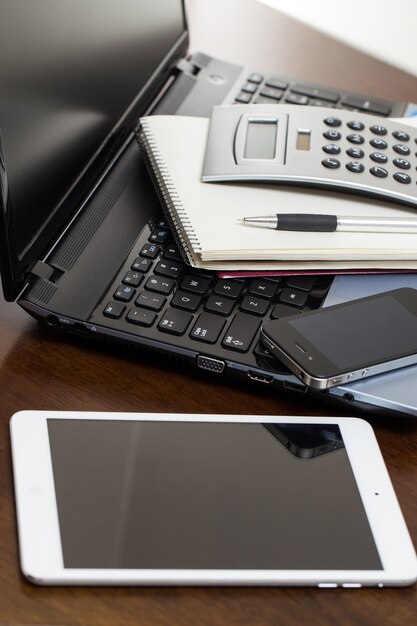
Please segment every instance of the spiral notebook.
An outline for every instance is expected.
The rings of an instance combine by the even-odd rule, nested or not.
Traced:
[[[327,213],[340,215],[395,216],[415,216],[415,211],[375,200],[318,190],[248,183],[203,183],[201,179],[209,122],[208,118],[171,116],[149,116],[141,119],[138,132],[138,140],[167,218],[171,225],[183,257],[193,267],[212,270],[326,270],[342,271],[350,269],[417,270],[417,247],[415,234],[339,232],[329,233],[294,232],[255,228],[242,224],[240,220],[246,215],[267,215],[282,211],[286,213]]]

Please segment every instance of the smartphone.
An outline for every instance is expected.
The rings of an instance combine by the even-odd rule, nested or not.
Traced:
[[[11,421],[12,452],[21,567],[24,574],[33,583],[49,585],[308,585],[323,587],[350,587],[414,584],[417,576],[416,555],[372,428],[365,420],[345,417],[269,416],[25,411],[15,414]],[[334,451],[316,455],[304,448],[327,443]]]
[[[266,322],[262,328],[261,338],[264,344],[297,376],[308,386],[317,389],[324,389],[389,371],[417,363],[417,290],[410,288],[399,289],[317,310]]]

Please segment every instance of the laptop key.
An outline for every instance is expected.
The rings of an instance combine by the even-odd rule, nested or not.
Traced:
[[[137,257],[133,262],[131,268],[131,269],[135,271],[139,271],[143,273],[145,273],[149,270],[152,265],[152,260],[148,258],[143,258]]]
[[[123,303],[114,301],[110,301],[107,305],[103,312],[104,316],[114,319],[120,319],[124,312],[126,307]]]
[[[222,345],[225,348],[240,352],[247,352],[249,349],[261,324],[261,320],[257,317],[244,313],[237,313],[223,338]]]
[[[134,287],[138,287],[143,279],[143,275],[140,273],[132,271],[128,271],[124,277],[122,281],[125,284],[129,284],[133,286]]]
[[[156,259],[160,252],[160,246],[156,244],[150,243],[144,245],[140,251],[139,255],[150,259]]]
[[[225,319],[216,315],[208,313],[202,313],[198,318],[190,333],[190,338],[207,343],[215,343],[217,340],[225,324]]]
[[[166,298],[161,294],[150,292],[145,290],[141,292],[136,300],[135,304],[141,307],[149,309],[156,311],[160,311],[166,303]]]
[[[295,289],[285,288],[282,292],[280,298],[281,301],[287,304],[290,304],[296,307],[303,307],[305,304],[308,296],[308,292],[299,291]]]
[[[174,278],[178,278],[182,272],[183,268],[181,264],[169,261],[161,260],[156,266],[154,270],[155,273],[164,276]]]
[[[192,319],[192,314],[185,311],[179,310],[181,309],[168,308],[162,316],[158,325],[159,330],[176,335],[183,335],[185,332]]]
[[[181,253],[179,251],[177,247],[173,244],[170,245],[169,244],[165,250],[164,249],[163,258],[164,258],[177,261],[181,261],[182,259]]]
[[[133,297],[135,293],[135,289],[129,285],[125,285],[121,284],[118,288],[114,294],[114,298],[117,300],[125,302],[129,302]]]
[[[149,237],[149,241],[153,243],[163,244],[166,241],[170,234],[168,230],[162,229],[157,229],[153,230]]]
[[[131,323],[143,326],[150,327],[154,322],[157,316],[154,312],[140,308],[131,308],[127,315],[126,320]]]
[[[261,316],[265,314],[268,309],[269,305],[269,301],[264,299],[248,295],[243,300],[240,306],[241,310],[252,314]]]
[[[216,314],[226,316],[230,314],[232,310],[236,303],[231,299],[213,295],[210,296],[205,305],[206,310]]]
[[[259,279],[253,279],[249,286],[248,292],[252,294],[261,296],[268,299],[273,298],[276,292],[278,286],[277,283],[271,282],[265,280]]]
[[[222,279],[218,280],[214,288],[214,293],[225,296],[229,298],[233,298],[233,299],[237,298],[240,294],[244,285],[243,283],[239,281]]]
[[[287,286],[291,288],[298,289],[302,291],[310,291],[314,286],[316,282],[316,276],[312,275],[301,275],[299,276],[293,276],[288,278],[287,282]]]
[[[187,291],[193,292],[201,295],[206,292],[210,284],[211,279],[204,276],[196,275],[186,275],[183,280],[181,284],[181,288]]]
[[[271,319],[280,319],[280,318],[298,314],[302,313],[302,309],[297,308],[286,304],[277,304],[273,309],[271,313]]]
[[[168,278],[154,276],[150,276],[145,284],[145,288],[151,291],[167,295],[171,293],[175,285],[175,283],[172,279]]]
[[[171,305],[185,310],[192,311],[196,311],[201,303],[202,296],[195,294],[184,292],[186,291],[177,290],[171,302]]]

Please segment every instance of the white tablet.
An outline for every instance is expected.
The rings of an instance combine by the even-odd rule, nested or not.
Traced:
[[[367,421],[351,418],[327,418],[164,414],[98,413],[23,411],[12,416],[11,431],[21,564],[25,577],[38,584],[177,585],[317,585],[323,587],[375,585],[404,585],[413,583],[417,576],[416,556],[373,432]]]

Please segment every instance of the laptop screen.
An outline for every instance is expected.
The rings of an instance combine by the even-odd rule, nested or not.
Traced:
[[[174,52],[185,38],[186,28],[181,0],[112,0],[105,2],[101,0],[3,0],[0,9],[0,126],[8,186],[7,213],[5,220],[11,251],[16,256],[15,265],[19,266],[53,214],[58,222],[63,200],[110,132],[121,128],[121,119],[134,101],[150,91],[150,79],[163,72]]]

